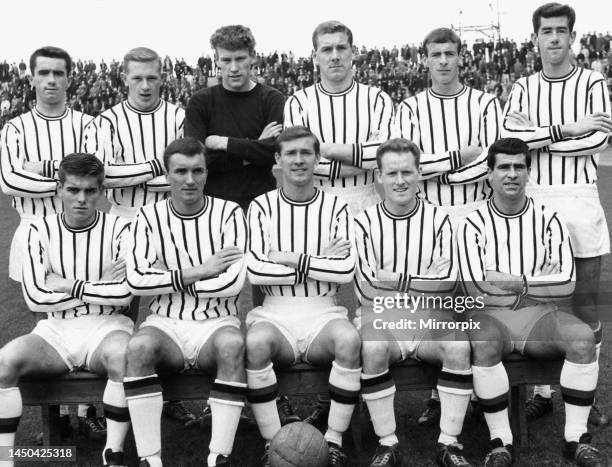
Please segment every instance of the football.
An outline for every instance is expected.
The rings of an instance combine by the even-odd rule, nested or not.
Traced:
[[[328,459],[328,445],[320,431],[308,423],[302,422],[295,422],[282,427],[272,440],[269,449],[269,458],[272,467],[326,467]]]

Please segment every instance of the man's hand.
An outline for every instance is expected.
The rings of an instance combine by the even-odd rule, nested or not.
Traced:
[[[378,130],[372,130],[370,133],[367,141],[370,142],[381,142],[385,141],[385,138],[382,131]]]
[[[229,246],[220,250],[210,257],[201,265],[202,279],[205,279],[217,276],[228,269],[233,264],[240,260],[243,256],[243,252],[242,249],[236,246]]]
[[[464,166],[474,161],[482,152],[482,147],[475,145],[470,145],[461,149],[460,148],[461,165]]]
[[[486,278],[487,282],[491,282],[495,286],[500,289],[513,292],[519,294],[523,291],[523,280],[522,276],[505,273],[493,270],[486,270]]]
[[[227,151],[228,137],[224,137],[216,135],[211,135],[206,138],[205,143],[205,147],[210,150]]]
[[[262,131],[261,136],[257,139],[261,140],[269,138],[275,138],[281,133],[283,129],[283,125],[273,121],[266,125]]]
[[[597,112],[592,114],[584,116],[573,123],[569,123],[562,125],[561,129],[564,136],[568,136],[573,137],[582,135],[592,131],[601,131],[609,134],[612,133],[612,120],[608,114],[601,112]]]
[[[446,258],[440,257],[435,260],[431,264],[426,272],[426,275],[432,275],[437,276],[442,275],[448,272],[448,269],[450,265],[450,260]]]
[[[512,124],[517,126],[524,127],[532,127],[534,126],[532,122],[526,114],[516,111],[512,111],[507,114],[507,121]]]
[[[45,285],[48,289],[58,293],[70,293],[75,281],[66,279],[55,273],[51,272],[48,273],[45,281]]]
[[[34,173],[38,175],[43,175],[43,170],[44,162],[42,161],[27,161],[23,163],[23,169],[26,171]]]
[[[548,275],[557,274],[561,272],[560,266],[558,262],[555,260],[551,261],[547,261],[543,267],[541,268],[539,276],[540,275]]]
[[[343,257],[350,253],[351,242],[348,240],[335,237],[331,241],[323,251],[323,256],[334,256]]]
[[[112,263],[104,270],[100,281],[122,281],[126,276],[126,266],[125,261],[122,257],[116,261]]]

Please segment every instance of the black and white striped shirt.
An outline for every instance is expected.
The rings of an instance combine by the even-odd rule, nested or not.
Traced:
[[[128,284],[133,295],[154,296],[149,304],[150,312],[180,320],[199,320],[237,314],[238,295],[242,288],[246,272],[244,258],[233,264],[224,272],[215,277],[200,280],[187,286],[183,283],[180,270],[202,264],[211,256],[224,247],[238,246],[245,252],[247,240],[246,222],[239,206],[232,202],[205,196],[205,204],[198,213],[188,216],[181,215],[174,209],[171,198],[142,207],[132,224],[131,247],[126,259]]]
[[[582,68],[574,67],[568,75],[560,78],[548,78],[541,72],[517,80],[513,86],[505,108],[502,136],[519,138],[526,142],[531,150],[532,161],[530,178],[532,183],[543,185],[578,184],[595,184],[600,151],[607,146],[608,135],[603,132],[592,132],[576,137],[563,137],[560,126],[566,123],[575,122],[579,119],[595,112],[605,112],[610,114],[610,100],[605,78],[598,72]],[[517,111],[527,115],[532,123],[532,127],[519,127],[507,121],[506,116],[510,111]]]
[[[56,179],[59,163],[65,155],[80,151],[82,147],[84,131],[94,117],[67,108],[63,114],[57,117],[47,117],[35,109],[12,119],[4,126],[0,139],[0,186],[5,194],[13,197],[13,206],[22,217],[42,217],[62,211],[62,203],[56,195],[57,183]],[[42,176],[23,169],[24,162],[37,162],[44,161]]]
[[[86,133],[85,148],[87,152],[94,153],[105,163],[105,186],[112,189],[109,194],[109,199],[114,205],[131,208],[135,211],[143,205],[159,201],[166,198],[169,187],[163,174],[163,153],[167,145],[176,139],[183,136],[184,110],[162,99],[154,110],[144,112],[138,111],[125,100],[102,113]]]
[[[284,112],[284,127],[299,125],[307,126],[323,143],[353,144],[353,166],[363,169],[362,173],[340,178],[342,163],[322,158],[315,171],[315,177],[321,186],[344,187],[362,186],[373,184],[375,180],[373,171],[376,167],[376,151],[379,145],[390,138],[393,113],[393,103],[389,96],[378,88],[372,87],[353,81],[351,85],[346,91],[335,93],[325,91],[320,82],[303,90],[298,91],[286,101]]]
[[[500,291],[493,293],[482,289],[480,283],[487,280],[487,271],[496,271],[517,276],[524,275],[529,285],[527,297],[543,302],[570,297],[574,289],[575,271],[571,243],[567,227],[554,211],[548,209],[531,198],[527,198],[524,208],[516,215],[507,215],[499,211],[491,199],[483,206],[467,216],[459,225],[457,235],[460,272],[466,290],[473,295],[487,294],[485,304],[498,307],[514,307],[517,303],[517,294],[509,291]],[[561,272],[554,274],[542,275],[542,268],[546,263],[553,261],[558,262]]]
[[[454,292],[457,270],[453,248],[452,227],[448,215],[438,208],[418,198],[415,207],[408,213],[402,216],[394,215],[386,209],[384,201],[369,208],[355,217],[355,235],[358,254],[358,260],[355,277],[356,293],[361,305],[372,300],[372,289],[390,285],[380,281],[376,274],[379,269],[400,274],[399,284],[403,285],[401,291],[411,294],[428,293],[436,292],[441,294]],[[448,259],[449,265],[442,274],[430,274],[427,269],[440,258]],[[435,281],[444,281],[436,285],[435,290],[431,289]]]
[[[56,318],[70,318],[86,315],[107,315],[126,311],[132,297],[128,289],[125,279],[118,281],[107,281],[101,279],[106,268],[126,254],[129,225],[125,220],[114,215],[97,212],[95,219],[91,225],[78,229],[73,229],[66,224],[63,213],[48,216],[34,222],[31,226],[28,234],[27,253],[24,257],[22,287],[26,303],[31,310],[37,312],[45,312]],[[70,294],[55,292],[45,286],[46,275],[51,272],[67,279],[76,280]]]
[[[261,285],[266,295],[275,296],[319,297],[336,295],[340,283],[349,283],[353,278],[355,262],[355,247],[351,246],[349,253],[343,257],[325,255],[325,249],[334,238],[349,240],[354,246],[354,235],[353,218],[346,203],[336,196],[317,189],[310,200],[302,202],[291,201],[280,188],[259,196],[251,203],[248,214],[249,234],[249,252],[247,259],[249,280],[252,284]],[[300,253],[300,261],[296,269],[269,260],[267,255],[272,250]]]
[[[411,140],[419,146],[422,152],[420,162],[422,177],[420,184],[421,197],[438,206],[454,206],[467,204],[485,199],[490,196],[490,189],[485,179],[487,172],[486,160],[488,147],[499,138],[501,122],[501,108],[496,96],[465,86],[455,95],[440,95],[430,89],[424,91],[403,101],[398,107],[393,135]],[[472,145],[482,147],[482,154],[470,164],[461,167],[460,149]]]

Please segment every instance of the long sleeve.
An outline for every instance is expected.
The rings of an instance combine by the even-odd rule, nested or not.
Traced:
[[[48,313],[52,312],[68,310],[83,304],[83,301],[66,293],[55,292],[46,287],[45,281],[48,272],[51,272],[48,257],[48,250],[51,246],[44,239],[37,225],[32,225],[28,233],[27,246],[27,253],[24,257],[22,272],[22,289],[25,301],[29,309],[34,312],[44,312]]]
[[[593,131],[577,137],[566,137],[561,141],[550,144],[548,148],[551,155],[567,157],[574,157],[594,154],[605,149],[608,143],[608,134],[604,132],[595,132]],[[588,98],[589,114],[600,112],[606,113],[610,116],[610,99],[607,86],[603,78],[601,76],[590,85],[588,93]]]
[[[422,152],[420,156],[421,179],[428,179],[459,168],[461,163],[461,158],[459,150],[455,150],[434,154],[426,153]],[[409,104],[404,101],[400,104],[395,118],[394,133],[393,137],[401,137],[410,140],[420,147],[420,133],[418,119]]]
[[[469,164],[459,167],[452,171],[440,177],[440,182],[446,184],[458,184],[473,183],[486,177],[488,173],[487,161],[488,151],[489,147],[500,138],[502,113],[500,104],[496,97],[490,100],[483,111],[480,116],[479,143],[482,150],[481,154],[473,161]]]
[[[97,305],[128,306],[132,300],[132,296],[128,288],[126,278],[119,281],[87,281],[79,280],[75,281],[71,295],[85,303]],[[113,260],[116,261],[121,258],[125,259],[127,252],[129,241],[129,224],[125,223],[119,230],[113,242],[114,248]]]
[[[84,144],[86,152],[95,154],[105,165],[105,187],[113,188],[129,187],[145,183],[164,174],[161,160],[155,159],[140,163],[125,163],[117,162],[117,156],[122,152],[122,143],[117,138],[116,130],[112,122],[106,116],[98,116],[95,121],[86,128]]]
[[[501,137],[512,137],[521,139],[528,145],[529,149],[535,149],[545,147],[551,144],[563,140],[561,125],[543,126],[533,126],[529,127],[519,126],[509,122],[507,117],[510,112],[517,111],[521,113],[527,114],[529,109],[527,92],[521,81],[516,81],[513,86],[506,104],[503,116],[503,124],[501,132]]]
[[[487,247],[484,232],[484,226],[478,225],[468,218],[459,223],[457,238],[458,259],[461,278],[464,289],[469,296],[476,297],[480,296],[484,298],[483,302],[487,306],[511,308],[517,304],[518,294],[495,287],[487,282],[485,266],[486,262],[485,253]]]
[[[246,261],[244,255],[240,260],[233,264],[224,272],[214,277],[197,281],[187,287],[187,291],[190,295],[202,298],[229,297],[238,295],[242,289],[246,275]],[[240,208],[236,206],[227,219],[224,224],[222,237],[224,247],[231,246],[237,246],[241,248],[243,252],[246,251],[247,241],[247,231],[245,219]]]
[[[406,286],[406,292],[409,294],[416,294],[420,293],[429,294],[449,294],[453,292],[456,284],[457,274],[456,254],[454,250],[452,226],[448,215],[444,215],[441,224],[435,233],[435,245],[432,257],[432,263],[443,259],[448,261],[448,265],[442,273],[434,274],[424,274],[414,275],[410,274],[408,278],[405,278]]]
[[[330,240],[336,238],[343,240],[349,240],[351,246],[349,251],[344,257],[340,257],[319,255],[301,254],[297,269],[298,272],[305,280],[306,278],[325,282],[344,283],[348,283],[352,281],[354,273],[356,253],[355,247],[354,222],[346,204],[337,214],[331,226]]]
[[[153,266],[157,260],[152,227],[141,209],[136,217],[131,230],[130,242],[126,256],[126,273],[129,290],[136,296],[169,294],[185,289],[179,269],[169,270],[162,270]]]
[[[42,198],[55,196],[57,184],[53,177],[52,161],[47,161],[46,168],[49,176],[41,176],[23,169],[23,165],[24,161],[20,142],[23,137],[20,130],[13,123],[9,122],[5,125],[0,138],[0,186],[3,192],[10,196],[34,198]]]
[[[276,138],[256,139],[244,138],[228,136],[227,154],[232,157],[236,157],[253,165],[270,167],[275,164],[274,154]],[[283,111],[285,100],[283,95],[279,93],[271,92],[266,96],[265,109],[267,114],[264,126],[272,122],[283,123]]]
[[[377,137],[365,142],[358,142],[353,145],[353,166],[368,170],[372,170],[377,168],[376,157],[377,148],[391,137],[394,110],[394,106],[392,100],[386,93],[379,91],[376,97],[372,119],[376,124],[375,130],[378,134]]]
[[[558,263],[560,269],[560,273],[545,275],[537,274],[533,276],[527,274],[526,278],[529,286],[527,297],[541,301],[559,300],[571,297],[575,287],[575,271],[572,247],[568,230],[564,223],[560,221],[556,214],[549,219],[545,233],[546,237],[544,243],[546,245],[549,261]]]
[[[250,206],[247,215],[249,230],[249,246],[247,256],[247,269],[249,281],[254,285],[291,285],[295,284],[298,277],[296,270],[287,266],[274,262],[270,261],[267,256],[270,251],[270,243],[269,239],[270,231],[270,219],[257,201],[253,201]]]

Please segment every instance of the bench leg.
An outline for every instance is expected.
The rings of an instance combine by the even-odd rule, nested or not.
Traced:
[[[362,445],[362,415],[364,412],[362,409],[363,402],[360,397],[358,402],[355,406],[350,424],[353,444],[357,457],[361,457]]]
[[[59,405],[45,405],[47,404],[41,406],[42,412],[43,443],[44,446],[56,446],[60,444],[61,437],[60,436],[60,424],[59,417],[60,419]]]
[[[528,440],[527,429],[527,423],[525,410],[526,390],[524,385],[511,386],[511,408],[510,417],[511,427],[516,446],[520,450],[524,449],[527,445]]]

